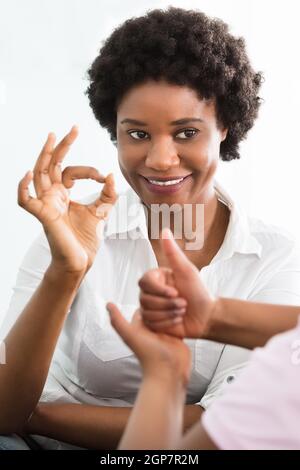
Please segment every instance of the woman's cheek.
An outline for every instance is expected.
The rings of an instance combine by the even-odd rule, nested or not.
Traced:
[[[196,168],[202,172],[208,171],[210,167],[218,158],[218,152],[216,146],[212,142],[207,140],[208,141],[202,141],[201,144],[196,147],[193,151],[194,168]]]
[[[220,141],[216,138],[214,138],[208,141],[204,152],[205,158],[206,167],[208,168],[210,167],[215,168],[218,166],[220,151]]]

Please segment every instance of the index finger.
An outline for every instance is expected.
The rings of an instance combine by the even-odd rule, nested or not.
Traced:
[[[109,204],[113,205],[116,202],[117,198],[117,194],[115,190],[115,185],[114,178],[112,173],[110,173],[104,180],[105,184],[98,199],[93,203],[96,208],[102,204]]]
[[[106,182],[104,176],[100,174],[98,170],[95,168],[87,166],[71,166],[64,169],[62,176],[62,181],[64,186],[69,189],[75,184],[75,180],[82,179],[91,179],[98,182],[102,183]]]

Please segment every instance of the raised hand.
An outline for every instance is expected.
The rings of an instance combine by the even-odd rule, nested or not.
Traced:
[[[138,358],[142,366],[145,375],[158,379],[163,379],[169,373],[181,380],[186,386],[189,380],[191,365],[191,356],[189,347],[180,339],[163,333],[154,333],[144,325],[139,309],[135,313],[130,324],[123,316],[116,305],[108,302],[107,306],[110,316],[112,325],[123,340]]]
[[[52,256],[52,262],[57,268],[65,271],[85,274],[92,264],[100,243],[103,223],[108,216],[111,209],[117,198],[112,173],[105,177],[99,173],[97,169],[85,166],[66,167],[62,172],[61,165],[70,147],[78,135],[78,130],[75,126],[71,130],[55,148],[55,135],[50,133],[35,165],[33,172],[29,171],[19,183],[18,192],[18,202],[21,207],[35,216],[42,224],[49,242]],[[83,205],[70,200],[69,191],[77,179],[91,179],[105,184],[98,199],[91,204]],[[29,185],[33,179],[36,197],[32,197],[29,192]]]
[[[163,232],[162,245],[165,255],[169,263],[169,268],[161,268],[150,270],[143,276],[139,282],[141,290],[140,297],[141,315],[146,325],[154,331],[167,333],[179,337],[197,338],[205,337],[212,313],[214,310],[216,303],[204,286],[200,278],[199,273],[195,266],[189,261],[180,249],[173,238],[172,233],[166,229]]]

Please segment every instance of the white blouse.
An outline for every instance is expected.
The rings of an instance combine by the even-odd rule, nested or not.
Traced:
[[[133,406],[141,381],[141,369],[136,358],[112,328],[105,306],[108,301],[115,302],[129,321],[139,304],[138,280],[147,270],[157,267],[157,261],[148,237],[144,208],[135,192],[131,188],[125,193],[128,210],[121,210],[122,218],[117,206],[124,203],[124,198],[119,198],[105,226],[102,242],[93,265],[82,282],[71,308],[58,342],[41,401],[78,402],[103,406]],[[227,204],[231,212],[229,224],[223,244],[210,264],[202,269],[199,274],[211,293],[220,296],[281,304],[300,305],[300,255],[292,238],[276,227],[267,226],[259,221],[249,218],[217,183],[215,187],[220,200]],[[205,340],[186,340],[192,352],[192,371],[187,393],[187,404],[199,404],[205,408],[221,393],[222,385],[231,383],[249,359],[250,352],[246,349]],[[39,284],[50,261],[50,253],[46,236],[42,233],[28,251],[21,265],[7,315],[2,326],[1,337],[5,335],[19,315]]]

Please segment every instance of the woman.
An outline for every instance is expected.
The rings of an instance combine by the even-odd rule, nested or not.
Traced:
[[[199,12],[170,8],[166,11],[155,10],[142,17],[126,21],[106,41],[89,72],[91,82],[88,91],[91,106],[101,125],[107,128],[117,146],[120,168],[131,188],[116,204],[109,216],[98,252],[93,251],[93,263],[81,282],[60,337],[41,401],[60,403],[45,406],[32,432],[65,440],[64,429],[68,428],[68,440],[85,447],[114,447],[118,442],[126,424],[140,384],[142,371],[136,358],[111,327],[105,307],[108,300],[116,301],[129,321],[139,302],[138,280],[147,270],[167,264],[159,243],[164,221],[156,220],[157,207],[163,204],[169,207],[191,208],[187,230],[178,242],[188,258],[201,273],[202,280],[213,294],[244,299],[285,304],[299,304],[300,280],[300,258],[294,253],[294,243],[278,230],[249,219],[237,205],[214,180],[219,158],[230,160],[239,157],[238,146],[254,123],[260,103],[258,93],[262,75],[253,71],[246,54],[243,40],[234,38],[223,22],[211,19]],[[203,410],[217,397],[224,379],[236,375],[248,359],[248,350],[218,343],[190,340],[189,345],[193,355],[192,373],[187,392],[184,423],[186,429],[197,421]],[[4,334],[20,313],[42,280],[52,257],[46,237],[42,235],[32,246],[22,264],[4,328]],[[68,244],[69,232],[86,231],[81,215],[84,205],[77,205],[76,224],[58,233],[59,242],[68,247],[69,257],[76,259],[76,247]],[[190,234],[198,223],[197,207],[204,207],[204,246],[190,250]],[[81,169],[67,170],[64,184],[70,188],[72,179]],[[174,301],[174,315],[181,315],[186,303],[181,299]],[[171,213],[170,226],[175,231],[176,213]],[[72,408],[71,425],[68,402],[82,405]],[[94,244],[94,239],[88,236],[86,242]],[[58,416],[61,426],[53,425]],[[158,231],[158,238],[151,235]]]

